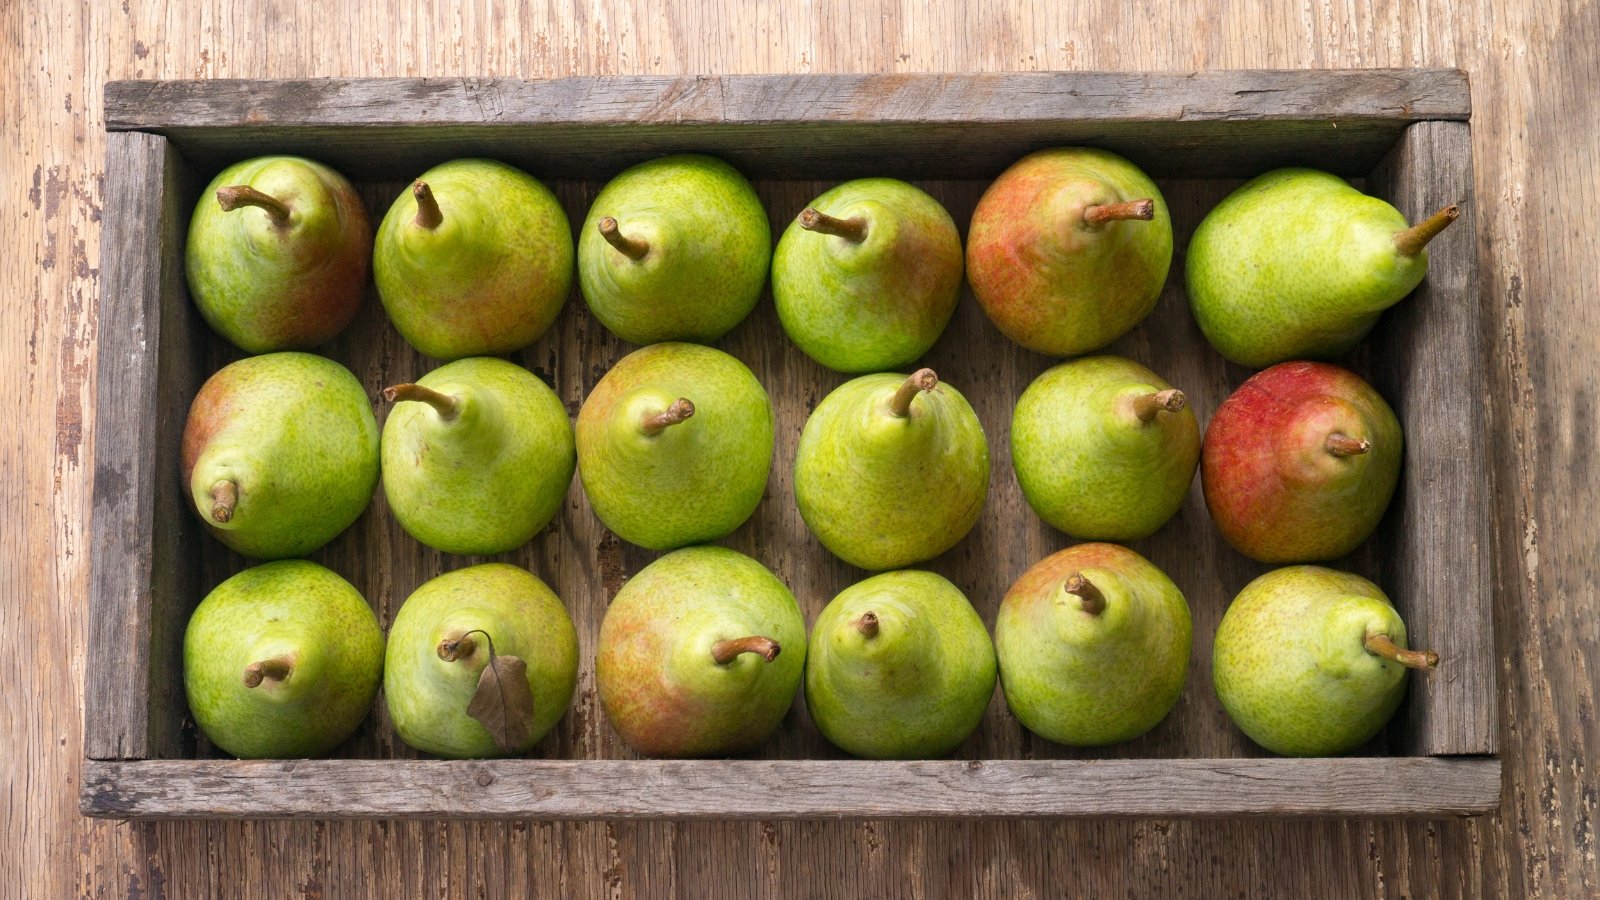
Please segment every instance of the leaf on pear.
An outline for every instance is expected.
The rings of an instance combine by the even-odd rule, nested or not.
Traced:
[[[514,655],[493,655],[490,661],[482,670],[477,688],[466,709],[467,714],[487,728],[500,750],[507,752],[519,750],[533,734],[534,697],[526,676],[526,663]]]

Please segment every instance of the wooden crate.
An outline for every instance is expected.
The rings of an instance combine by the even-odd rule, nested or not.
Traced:
[[[948,816],[1462,815],[1496,808],[1501,788],[1496,732],[1483,328],[1472,217],[1468,81],[1458,70],[652,78],[119,82],[106,86],[107,149],[83,811],[108,818],[447,816],[526,818]],[[778,233],[815,194],[844,177],[883,173],[917,180],[964,225],[986,184],[1025,151],[1065,144],[1094,144],[1125,154],[1156,176],[1171,208],[1179,252],[1158,309],[1110,350],[1150,365],[1186,392],[1202,421],[1249,374],[1210,350],[1189,315],[1181,289],[1184,245],[1201,216],[1242,179],[1283,163],[1315,164],[1355,179],[1414,219],[1452,201],[1467,201],[1464,219],[1432,244],[1430,277],[1345,363],[1370,378],[1396,408],[1408,435],[1402,487],[1378,535],[1340,565],[1376,579],[1398,603],[1416,644],[1441,652],[1440,669],[1413,679],[1410,698],[1387,731],[1355,757],[1300,760],[1268,758],[1229,723],[1210,686],[1210,639],[1230,597],[1262,569],[1228,548],[1209,521],[1196,483],[1176,520],[1135,547],[1174,577],[1194,610],[1194,656],[1183,697],[1165,722],[1142,739],[1092,752],[1065,748],[1028,735],[996,694],[978,732],[949,761],[850,761],[823,740],[799,702],[780,732],[750,759],[641,761],[621,744],[598,707],[591,659],[606,602],[653,554],[618,542],[594,518],[576,481],[555,524],[525,548],[498,558],[529,567],[552,584],[571,609],[584,655],[575,701],[558,728],[526,758],[491,761],[426,760],[396,739],[380,703],[333,760],[247,762],[221,758],[186,716],[179,639],[194,604],[244,562],[204,533],[185,503],[177,449],[187,405],[206,376],[240,355],[204,326],[186,294],[181,258],[186,225],[202,187],[224,164],[253,155],[294,151],[331,163],[359,184],[376,222],[408,180],[447,158],[484,154],[521,166],[554,186],[576,228],[599,186],[626,165],[670,151],[702,150],[726,157],[754,180]],[[970,398],[988,433],[994,469],[986,514],[966,541],[928,566],[959,584],[989,623],[1006,588],[1028,566],[1071,541],[1042,524],[1023,502],[1008,461],[1009,414],[1023,387],[1054,362],[1004,340],[968,295],[926,362]],[[783,337],[770,302],[717,345],[749,364],[773,396],[778,442],[769,492],[753,519],[722,543],[758,557],[793,588],[809,620],[861,573],[832,558],[806,531],[794,506],[789,471],[807,412],[844,377],[815,365]],[[354,582],[386,623],[421,581],[476,560],[444,556],[413,541],[393,522],[380,493],[355,527],[313,557]],[[547,336],[513,358],[552,383],[573,414],[597,379],[630,348],[592,321],[576,292]],[[431,368],[391,328],[372,296],[354,325],[323,351],[351,368],[371,393]]]

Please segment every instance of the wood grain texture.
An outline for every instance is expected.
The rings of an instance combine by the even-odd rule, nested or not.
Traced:
[[[1039,147],[1088,141],[1133,156],[1144,168],[1159,174],[1246,176],[1269,166],[1316,160],[1356,175],[1373,166],[1409,121],[1464,118],[1471,112],[1466,77],[1453,69],[1425,72],[1391,70],[1334,72],[1042,73],[916,75],[617,77],[529,81],[501,78],[268,81],[112,82],[106,88],[108,127],[159,131],[174,138],[199,165],[215,167],[258,151],[262,142],[375,175],[402,178],[445,159],[474,154],[494,156],[552,177],[595,178],[664,152],[710,151],[771,177],[841,178],[867,173],[919,177],[991,177],[1017,157]]]
[[[1412,222],[1452,203],[1463,204],[1462,217],[1429,245],[1429,277],[1410,298],[1387,311],[1363,353],[1375,387],[1394,405],[1407,439],[1402,487],[1374,543],[1408,549],[1383,560],[1384,589],[1406,599],[1408,635],[1412,645],[1439,652],[1443,668],[1415,682],[1406,744],[1422,754],[1486,754],[1495,752],[1497,723],[1492,630],[1492,518],[1484,514],[1495,491],[1489,466],[1487,411],[1480,399],[1489,391],[1488,362],[1484,353],[1481,295],[1477,274],[1472,170],[1463,153],[1472,145],[1469,125],[1455,122],[1427,122],[1410,129],[1368,183],[1369,189],[1388,198]]]
[[[685,0],[666,5],[604,1],[507,10],[483,2],[290,5],[259,0],[2,3],[0,168],[17,188],[0,192],[7,252],[0,254],[0,546],[0,675],[8,689],[0,730],[7,738],[0,880],[21,896],[581,896],[812,897],[1299,896],[1573,897],[1600,894],[1593,759],[1600,754],[1596,559],[1595,392],[1600,352],[1600,231],[1576,226],[1600,200],[1600,156],[1592,86],[1600,80],[1600,20],[1592,0],[1355,0],[1345,4],[1165,0],[1145,5],[958,0],[926,8],[893,2],[732,4]],[[1472,73],[1478,258],[1485,286],[1483,333],[1496,490],[1494,599],[1505,793],[1497,817],[1451,822],[1168,820],[953,822],[524,823],[283,821],[120,823],[80,818],[77,809],[87,608],[90,495],[100,211],[106,193],[100,91],[108,78],[403,76],[986,71],[1069,69],[1188,71],[1213,67],[1459,66]]]
[[[89,657],[102,663],[91,668],[85,688],[85,756],[104,759],[161,758],[178,755],[186,709],[181,684],[181,661],[175,648],[198,586],[189,551],[199,535],[170,461],[177,453],[188,401],[201,381],[197,343],[205,326],[195,321],[185,288],[182,262],[184,222],[192,209],[184,183],[187,166],[164,137],[129,133],[108,137],[106,166],[111,185],[105,204],[119,211],[108,224],[102,246],[102,266],[110,288],[102,292],[100,320],[107,328],[98,353],[96,424],[105,439],[96,444]]]
[[[502,760],[469,762],[346,760],[93,762],[85,768],[84,812],[113,818],[422,817],[468,813],[481,818],[540,819],[751,819],[929,817],[951,818],[1105,816],[1363,815],[1372,811],[1374,783],[1393,800],[1382,812],[1395,817],[1484,813],[1499,804],[1500,766],[1497,759],[1389,758],[1318,760],[1095,760],[866,762],[853,760],[563,761]]]

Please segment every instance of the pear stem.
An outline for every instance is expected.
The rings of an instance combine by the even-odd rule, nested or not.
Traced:
[[[642,432],[648,436],[654,436],[671,426],[682,422],[692,417],[695,413],[694,403],[685,398],[679,398],[665,410],[645,417],[641,425]]]
[[[898,388],[889,403],[891,413],[896,417],[905,418],[910,415],[910,404],[919,392],[931,391],[938,385],[938,377],[932,369],[924,368],[916,371]]]
[[[743,653],[756,653],[769,662],[775,659],[781,651],[781,645],[775,640],[762,636],[749,636],[741,638],[719,641],[712,646],[711,651],[713,658],[718,664],[726,665]]]
[[[1366,650],[1375,655],[1401,664],[1410,668],[1423,670],[1435,668],[1440,660],[1437,652],[1400,649],[1388,635],[1380,633],[1368,633],[1364,642]]]
[[[1154,218],[1155,210],[1153,199],[1141,199],[1116,203],[1089,206],[1085,208],[1083,215],[1084,222],[1090,225],[1098,225],[1109,221],[1126,220],[1150,220]]]
[[[1175,389],[1168,389],[1133,397],[1133,408],[1136,416],[1143,423],[1153,422],[1160,411],[1178,412],[1186,407],[1186,397],[1182,391]]]
[[[616,218],[606,216],[599,221],[597,227],[603,238],[614,248],[631,259],[636,261],[641,259],[649,252],[650,246],[648,242],[642,239],[627,237],[620,233]]]
[[[802,228],[811,231],[843,238],[854,243],[860,243],[865,239],[867,232],[867,224],[865,219],[859,216],[846,219],[842,219],[823,213],[812,207],[808,207],[800,213],[798,220]]]
[[[237,185],[220,188],[215,194],[222,209],[229,212],[244,206],[258,207],[268,213],[275,225],[282,226],[288,224],[291,212],[285,204],[275,198],[248,185]]]
[[[237,501],[237,487],[235,483],[229,480],[220,480],[211,486],[210,495],[213,502],[210,512],[212,519],[219,524],[226,524],[231,520]]]
[[[1336,457],[1342,458],[1366,453],[1370,450],[1371,444],[1366,438],[1356,438],[1341,432],[1333,432],[1327,438],[1325,444],[1327,452]]]
[[[443,420],[453,420],[459,413],[459,401],[454,397],[415,383],[405,383],[385,388],[381,395],[387,402],[422,402],[432,406]]]
[[[455,638],[447,638],[439,643],[437,650],[437,654],[442,661],[453,662],[463,659],[469,658],[475,654],[477,645],[470,635],[477,634],[483,635],[487,644],[491,658],[495,655],[492,639],[487,632],[481,629],[472,629]]]
[[[864,613],[852,623],[858,632],[868,639],[878,636],[880,627],[878,618],[874,612],[869,611]]]
[[[1073,573],[1065,582],[1063,590],[1080,598],[1081,602],[1081,608],[1086,614],[1098,616],[1105,610],[1106,602],[1104,596],[1098,588],[1089,581],[1080,573]]]
[[[1459,204],[1450,204],[1417,224],[1397,233],[1394,239],[1396,247],[1400,254],[1407,257],[1414,257],[1421,253],[1428,243],[1459,217],[1461,212]]]
[[[417,211],[413,221],[416,226],[430,230],[437,228],[443,221],[442,212],[428,184],[420,180],[415,180],[412,186],[412,192],[417,205]]]
[[[243,683],[248,688],[256,688],[265,680],[282,681],[288,677],[292,669],[293,659],[287,655],[283,655],[252,663],[246,667],[243,674]]]

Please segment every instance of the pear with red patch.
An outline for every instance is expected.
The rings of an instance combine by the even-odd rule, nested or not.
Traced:
[[[611,724],[628,745],[642,755],[654,757],[724,757],[750,750],[767,739],[789,710],[799,688],[807,652],[805,624],[789,588],[757,561],[721,546],[696,546],[669,553],[646,567],[626,583],[609,605],[600,629],[595,673],[601,703]]]
[[[230,342],[249,353],[309,349],[332,339],[354,319],[364,295],[372,254],[372,232],[365,208],[350,182],[326,165],[294,156],[266,156],[240,162],[221,171],[202,194],[189,226],[185,259],[188,288],[206,323]]]
[[[1301,563],[1336,559],[1354,550],[1373,532],[1387,508],[1397,484],[1403,448],[1402,430],[1391,408],[1367,382],[1348,370],[1330,364],[1300,361],[1278,364],[1251,377],[1220,406],[1209,425],[1202,449],[1201,471],[1205,498],[1213,520],[1229,543],[1250,558],[1267,563]]]
[[[975,209],[969,231],[966,260],[968,282],[987,315],[1005,335],[1030,350],[1057,357],[1081,355],[1105,346],[1136,326],[1154,308],[1166,279],[1173,251],[1171,222],[1165,202],[1155,184],[1140,169],[1118,155],[1092,148],[1054,148],[1033,153],[1014,164],[989,187]]]

